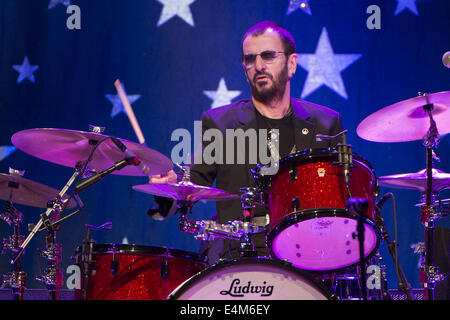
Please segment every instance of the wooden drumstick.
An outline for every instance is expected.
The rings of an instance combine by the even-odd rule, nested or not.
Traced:
[[[144,144],[145,143],[145,139],[143,135],[140,127],[133,110],[128,100],[125,92],[119,79],[117,79],[114,83],[115,86],[125,110],[128,117],[137,137],[140,144]]]

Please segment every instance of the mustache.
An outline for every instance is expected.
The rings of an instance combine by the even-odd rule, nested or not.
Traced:
[[[253,78],[254,83],[255,82],[257,77],[263,75],[267,76],[268,77],[272,80],[273,80],[273,76],[270,74],[266,72],[259,72],[255,73],[255,74]]]

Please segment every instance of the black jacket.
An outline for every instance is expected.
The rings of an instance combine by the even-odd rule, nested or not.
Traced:
[[[295,147],[296,151],[315,148],[330,148],[330,141],[317,142],[314,135],[321,134],[334,136],[342,131],[342,125],[339,113],[329,108],[299,99],[291,98],[292,107],[294,115],[293,119]],[[240,188],[256,186],[250,170],[255,168],[256,164],[192,164],[191,169],[191,181],[196,184],[210,186],[236,194],[240,195]],[[213,128],[220,130],[225,137],[226,129],[239,129],[246,130],[252,128],[256,129],[256,111],[251,100],[241,100],[225,106],[205,111],[201,118],[203,131]],[[242,218],[242,211],[240,199],[235,200],[219,201],[216,204],[218,224]],[[173,203],[159,197],[155,197],[160,206],[153,213],[157,211],[163,218]]]

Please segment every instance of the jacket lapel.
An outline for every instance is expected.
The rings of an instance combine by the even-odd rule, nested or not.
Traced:
[[[301,151],[306,149],[310,149],[314,143],[315,139],[316,129],[316,125],[307,119],[310,119],[310,116],[306,109],[303,107],[301,101],[295,99],[291,99],[291,101],[294,113],[293,123],[294,125],[294,133],[296,152]]]

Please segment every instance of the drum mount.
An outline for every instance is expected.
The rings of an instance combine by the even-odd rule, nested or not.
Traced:
[[[241,188],[241,192],[245,192],[241,196],[241,205],[243,209],[243,221],[240,220],[230,221],[226,224],[220,224],[212,220],[191,221],[187,219],[187,214],[192,212],[192,202],[181,201],[177,201],[181,212],[179,224],[181,231],[189,233],[198,233],[194,236],[196,239],[209,241],[217,238],[228,239],[241,242],[239,253],[241,257],[255,257],[257,254],[254,248],[252,239],[253,235],[265,232],[265,228],[252,223],[253,208],[259,201],[260,194],[256,192],[256,188]]]
[[[1,254],[5,254],[7,250],[11,250],[12,254],[16,254],[24,240],[24,236],[20,235],[20,224],[23,219],[23,214],[13,206],[12,202],[7,201],[7,203],[4,214],[0,214],[0,218],[10,225],[14,224],[14,234],[7,239],[3,239],[3,246]],[[14,271],[11,272],[3,276],[3,281],[1,287],[2,289],[7,285],[12,288],[15,301],[16,300],[23,300],[24,290],[27,284],[27,278],[26,274],[22,269],[21,259],[14,261]]]

